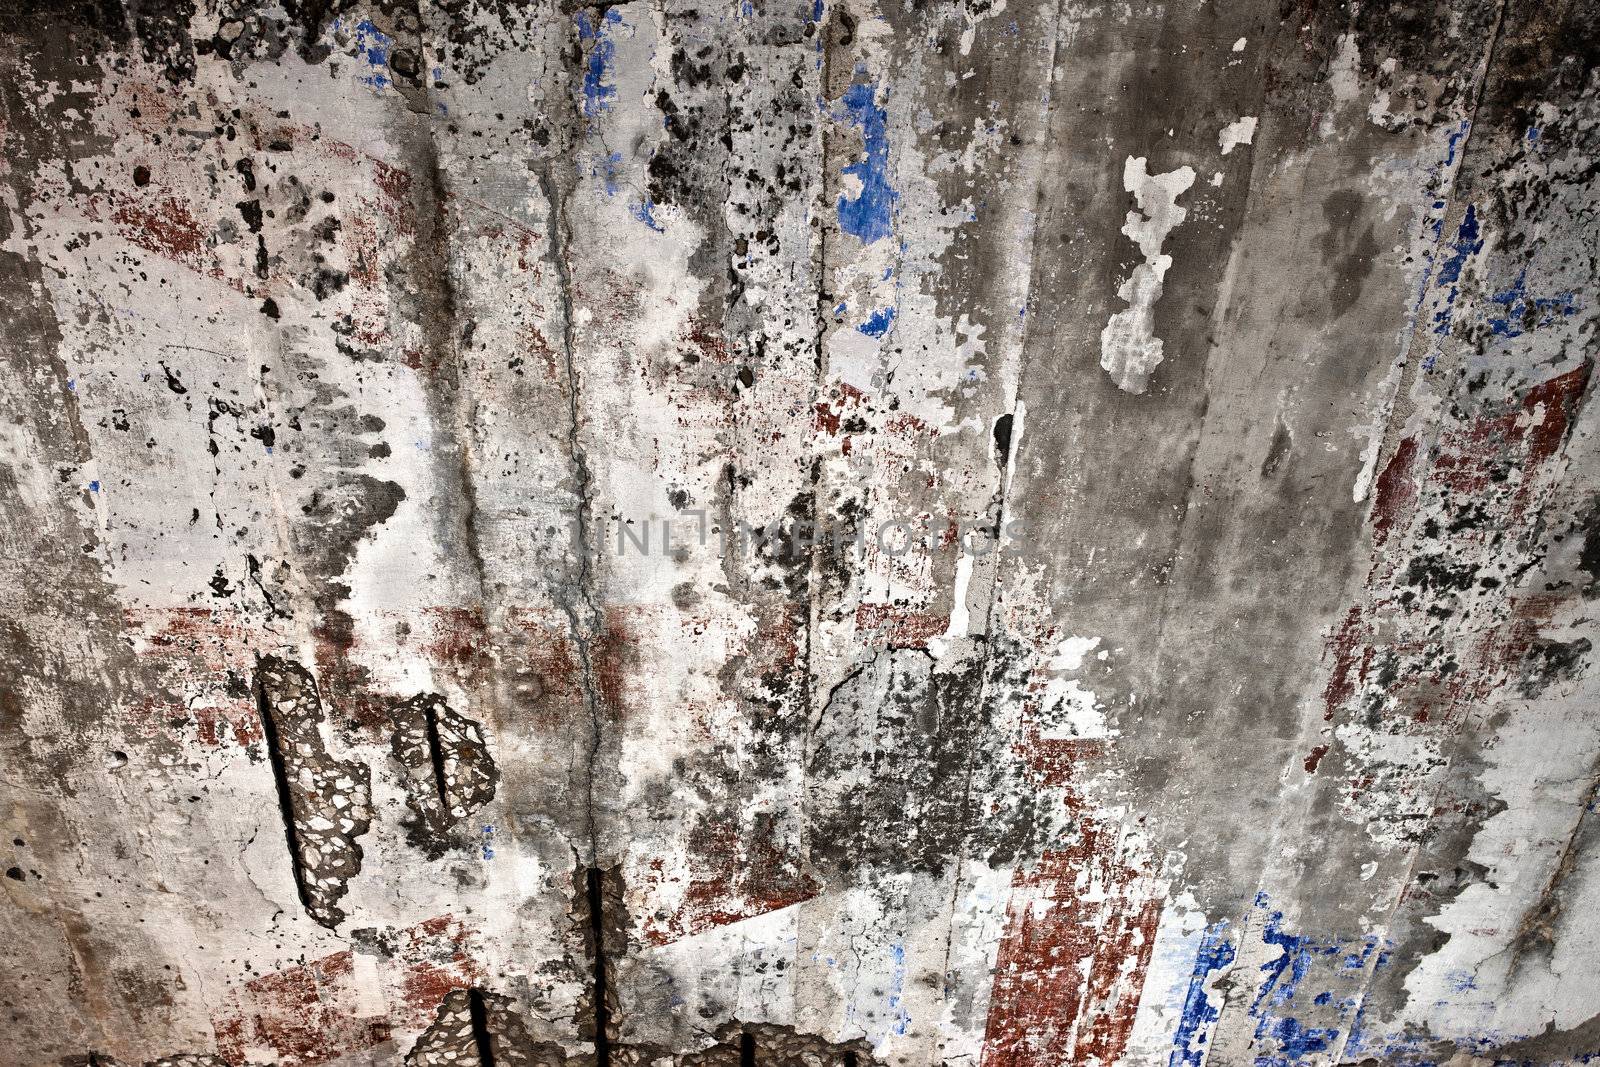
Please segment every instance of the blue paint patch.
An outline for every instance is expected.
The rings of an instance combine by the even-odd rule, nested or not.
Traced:
[[[1220,1017],[1221,1007],[1212,1005],[1205,988],[1211,976],[1232,964],[1236,957],[1236,948],[1227,935],[1229,924],[1226,919],[1205,928],[1202,934],[1178,1026],[1174,1036],[1174,1047],[1167,1067],[1200,1067],[1204,1060],[1211,1029]]]
[[[891,1029],[895,1035],[905,1035],[909,1025],[909,1015],[902,1002],[904,986],[907,972],[904,945],[896,942],[890,949],[893,962],[891,980],[891,987],[888,1004],[892,1012]]]
[[[1470,129],[1470,120],[1461,120],[1454,131],[1449,135],[1446,158],[1444,162],[1446,167],[1455,162],[1457,150],[1467,135]]]
[[[630,212],[634,218],[643,223],[652,230],[656,232],[664,232],[664,229],[653,216],[654,203],[647,197],[645,199],[630,205]]]
[[[598,165],[590,165],[590,177],[599,179],[605,192],[609,196],[614,196],[619,192],[621,187],[617,177],[621,168],[623,160],[620,152],[612,152],[599,160]]]
[[[1514,338],[1530,330],[1535,330],[1551,325],[1559,318],[1573,315],[1580,309],[1575,294],[1571,292],[1549,297],[1528,297],[1526,285],[1525,268],[1510,287],[1493,295],[1492,301],[1503,306],[1504,314],[1489,318],[1491,333],[1501,337]]]
[[[357,52],[357,58],[364,72],[358,76],[360,81],[375,91],[382,92],[392,83],[388,73],[390,57],[394,43],[393,38],[379,30],[369,19],[362,19],[352,28]]]
[[[1439,286],[1449,286],[1441,307],[1433,314],[1433,333],[1444,337],[1450,333],[1455,303],[1459,294],[1459,281],[1467,260],[1483,248],[1483,243],[1474,205],[1468,205],[1453,242],[1451,254],[1440,267],[1437,278]],[[1424,369],[1431,369],[1437,358],[1437,354],[1430,354],[1423,362]]]
[[[1440,284],[1454,284],[1458,282],[1467,258],[1481,249],[1483,243],[1475,211],[1475,206],[1469,205],[1458,228],[1454,248],[1454,253],[1442,266],[1439,273]]]
[[[875,87],[868,84],[854,84],[846,92],[842,100],[848,120],[861,130],[865,152],[865,158],[844,168],[843,173],[858,179],[862,187],[855,199],[840,197],[837,203],[838,218],[842,229],[869,244],[891,235],[893,210],[898,196],[888,182],[889,153],[886,109],[877,104]]]
[[[1353,990],[1361,985],[1361,975],[1370,965],[1374,970],[1388,964],[1389,948],[1377,938],[1370,936],[1355,942],[1290,934],[1283,929],[1281,910],[1268,913],[1260,935],[1265,944],[1280,948],[1280,956],[1260,966],[1264,978],[1248,1013],[1257,1020],[1255,1036],[1258,1047],[1269,1049],[1255,1055],[1254,1067],[1296,1067],[1314,1055],[1332,1050],[1341,1032],[1339,1025],[1310,1025],[1294,1016],[1298,1004],[1337,1005],[1341,1021],[1356,1006],[1354,998],[1339,998],[1334,990],[1304,988],[1313,970],[1328,978],[1356,971],[1350,977],[1336,979]],[[1256,907],[1266,909],[1266,894],[1258,894]]]
[[[94,493],[99,493],[101,489],[101,483],[97,480],[93,480],[89,482],[89,490]]]
[[[597,24],[585,10],[576,14],[580,40],[588,44],[589,55],[585,65],[581,88],[584,97],[583,108],[586,118],[595,119],[609,109],[617,94],[616,86],[610,79],[614,70],[615,46],[609,35],[610,27],[622,24],[621,13],[615,9],[608,9]]]
[[[895,308],[883,308],[873,313],[866,322],[857,327],[858,331],[866,335],[874,337],[882,337],[887,333],[896,316]]]

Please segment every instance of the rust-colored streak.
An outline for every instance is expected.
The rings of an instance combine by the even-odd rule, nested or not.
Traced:
[[[362,991],[352,950],[344,950],[299,966],[256,978],[229,995],[227,1009],[212,1022],[220,1057],[233,1066],[258,1061],[267,1050],[281,1067],[310,1067],[359,1053],[388,1041],[396,1031],[425,1029],[445,997],[482,979],[484,969],[467,950],[473,932],[454,916],[444,914],[394,934],[391,955],[383,958],[376,968],[379,995],[387,1010],[378,1015],[363,1013],[360,1006],[371,1002],[372,990]]]
[[[665,945],[714,928],[773,912],[819,895],[821,884],[799,869],[798,856],[788,851],[777,840],[770,820],[757,819],[750,833],[742,838],[733,824],[701,824],[690,837],[691,878],[679,910],[663,919],[652,918],[645,926],[645,939],[653,945]],[[645,882],[654,881],[657,892],[663,879],[664,861],[653,861]]]
[[[1089,819],[1080,824],[1080,839],[1068,848],[1047,852],[1033,870],[1016,874],[996,962],[981,1067],[1058,1067],[1063,1064],[1106,1065],[1118,1062],[1128,1040],[1153,947],[1162,903],[1149,879],[1123,857],[1115,828]]]

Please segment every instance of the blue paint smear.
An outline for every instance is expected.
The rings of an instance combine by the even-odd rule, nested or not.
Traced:
[[[1455,131],[1449,134],[1447,154],[1444,162],[1447,167],[1455,161],[1457,148],[1462,142],[1470,129],[1470,120],[1462,120],[1457,126]]]
[[[1221,1008],[1210,1004],[1205,987],[1212,974],[1229,966],[1236,957],[1235,945],[1227,938],[1228,920],[1221,920],[1203,930],[1182,1013],[1174,1038],[1174,1048],[1167,1067],[1201,1067],[1206,1052],[1204,1045],[1210,1035],[1211,1027],[1219,1020]]]
[[[654,217],[653,213],[654,203],[648,197],[643,200],[630,205],[630,212],[634,218],[643,223],[655,232],[664,232],[664,229]]]
[[[1421,233],[1436,245],[1442,240],[1442,233],[1447,204],[1443,198],[1436,197],[1428,210],[1424,212]],[[1431,288],[1437,263],[1437,248],[1426,248],[1424,252],[1424,267],[1417,289],[1412,315],[1419,315]],[[1445,157],[1430,169],[1433,182],[1439,182],[1443,171],[1454,161],[1457,147],[1469,124],[1463,121],[1448,137]]]
[[[1325,976],[1330,965],[1338,972],[1361,972],[1371,964],[1375,970],[1388,964],[1390,949],[1376,937],[1366,937],[1355,943],[1290,934],[1283,929],[1281,910],[1269,913],[1261,933],[1263,943],[1281,948],[1279,957],[1260,966],[1264,979],[1248,1013],[1257,1020],[1255,1041],[1273,1050],[1256,1055],[1254,1067],[1296,1067],[1315,1054],[1329,1051],[1340,1035],[1340,1027],[1308,1025],[1293,1015],[1296,1003],[1338,1004],[1341,1019],[1355,1006],[1354,998],[1335,999],[1334,991],[1302,989],[1315,964]],[[1351,1045],[1361,1020],[1358,1013],[1352,1024]],[[1266,907],[1265,893],[1257,895],[1257,908]],[[1359,984],[1359,976],[1350,979]]]
[[[840,197],[837,204],[839,222],[842,229],[869,244],[888,236],[892,231],[892,214],[898,195],[888,183],[887,111],[876,103],[874,85],[856,84],[847,89],[842,100],[848,120],[861,129],[866,158],[844,168],[844,174],[856,177],[862,185],[861,193],[854,199]]]
[[[1285,1011],[1280,1016],[1279,1009],[1292,1009],[1292,1003],[1316,956],[1336,955],[1341,951],[1337,945],[1325,946],[1308,937],[1289,934],[1282,929],[1282,911],[1273,911],[1268,918],[1261,935],[1263,942],[1283,950],[1277,958],[1261,965],[1264,980],[1249,1010],[1250,1016],[1257,1019],[1256,1039],[1272,1038],[1278,1045],[1276,1053],[1258,1055],[1255,1059],[1256,1067],[1286,1067],[1299,1062],[1312,1053],[1326,1051],[1338,1037],[1339,1029],[1328,1027],[1306,1027]],[[1264,895],[1257,898],[1258,907],[1265,903]]]
[[[1457,283],[1468,256],[1481,249],[1483,242],[1481,238],[1474,205],[1469,205],[1458,229],[1454,246],[1454,254],[1442,266],[1439,273],[1440,284],[1453,284]]]
[[[608,80],[613,68],[615,47],[607,32],[609,24],[621,24],[621,13],[614,9],[608,9],[598,24],[591,19],[586,11],[577,12],[576,18],[581,42],[591,42],[581,87],[584,98],[583,109],[586,117],[593,119],[609,109],[617,93],[616,86]]]
[[[1580,309],[1575,294],[1570,292],[1550,297],[1528,297],[1526,283],[1526,268],[1510,287],[1493,295],[1491,301],[1504,307],[1504,314],[1489,318],[1490,331],[1497,336],[1512,338],[1520,336],[1525,332],[1551,325],[1558,318],[1573,315]]]
[[[1440,286],[1449,286],[1443,305],[1433,316],[1433,333],[1443,336],[1450,332],[1455,302],[1459,294],[1459,280],[1467,260],[1484,247],[1474,205],[1468,205],[1455,237],[1450,257],[1443,263],[1438,272],[1438,282]],[[1437,358],[1437,354],[1432,354],[1423,362],[1424,369],[1431,369]]]
[[[905,957],[905,950],[902,943],[895,943],[890,949],[893,962],[891,994],[888,999],[889,1008],[895,1012],[891,1026],[892,1030],[896,1035],[906,1034],[909,1023],[909,1015],[902,1003],[902,995],[907,971]]]
[[[100,492],[101,486],[100,482],[97,480],[92,480],[89,484],[89,488],[91,492],[96,493]]]
[[[590,164],[590,176],[601,181],[605,193],[609,196],[615,196],[621,189],[617,176],[623,162],[621,152],[612,152],[599,160],[598,165]]]
[[[358,77],[362,83],[380,93],[392,83],[387,73],[394,39],[380,30],[368,19],[361,19],[354,27],[354,35],[359,61],[366,71]]]
[[[858,331],[868,336],[881,337],[887,333],[896,316],[895,308],[885,308],[877,311],[864,323],[857,327]]]

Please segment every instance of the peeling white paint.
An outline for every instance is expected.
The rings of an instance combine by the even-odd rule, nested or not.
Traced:
[[[1229,124],[1220,131],[1218,141],[1222,156],[1227,156],[1235,147],[1252,143],[1258,120],[1256,116],[1245,116]]]
[[[1124,188],[1135,195],[1137,209],[1128,213],[1121,232],[1137,244],[1145,261],[1136,266],[1117,292],[1130,306],[1112,316],[1101,334],[1101,365],[1121,390],[1137,394],[1145,392],[1151,375],[1164,358],[1163,341],[1154,334],[1154,308],[1163,291],[1165,275],[1173,260],[1159,250],[1169,233],[1186,219],[1189,210],[1176,204],[1176,198],[1192,186],[1196,173],[1187,165],[1166,173],[1150,175],[1145,157],[1129,157],[1124,166]]]

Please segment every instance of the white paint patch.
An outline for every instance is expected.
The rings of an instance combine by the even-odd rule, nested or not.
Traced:
[[[1243,52],[1247,45],[1247,38],[1241,37],[1235,41],[1232,47],[1232,51],[1236,53]]]
[[[1066,639],[1060,643],[1054,656],[1047,662],[1051,670],[1067,671],[1079,669],[1082,665],[1085,657],[1099,645],[1101,639],[1097,637],[1079,637],[1074,636]]]
[[[1222,995],[1204,986],[1191,991],[1194,967],[1207,919],[1191,892],[1186,891],[1164,904],[1155,937],[1155,941],[1125,1053],[1125,1062],[1136,1064],[1166,1064],[1173,1054],[1175,1039],[1191,996],[1203,997],[1207,1003],[1195,1007],[1211,1008],[1213,996],[1219,1008]],[[1206,985],[1213,985],[1225,975],[1220,968]]]
[[[967,637],[970,621],[967,600],[973,571],[974,557],[964,554],[957,560],[949,621],[944,633],[929,640],[929,651],[936,660],[942,660],[949,650],[951,643]]]
[[[1229,124],[1220,131],[1218,140],[1222,155],[1226,156],[1236,147],[1241,144],[1248,145],[1252,144],[1258,120],[1256,116],[1244,116]]]
[[[1100,738],[1113,736],[1094,691],[1085,688],[1078,679],[1058,678],[1049,680],[1042,703],[1043,719],[1040,736],[1048,739],[1063,738]],[[1064,639],[1046,664],[1051,671],[1069,672],[1080,669],[1087,655],[1099,645],[1100,637],[1072,637]]]
[[[1339,48],[1331,65],[1329,83],[1333,105],[1323,117],[1319,132],[1324,138],[1331,137],[1335,132],[1334,113],[1358,99],[1361,94],[1359,71],[1360,65],[1359,51],[1354,34],[1346,34],[1340,37]]]
[[[1123,391],[1142,395],[1156,366],[1163,362],[1163,341],[1154,334],[1153,310],[1163,291],[1164,277],[1173,260],[1159,251],[1168,234],[1187,217],[1188,209],[1176,205],[1176,198],[1192,186],[1196,174],[1188,165],[1163,174],[1150,175],[1145,157],[1129,157],[1125,164],[1124,187],[1135,196],[1138,210],[1129,212],[1121,232],[1136,243],[1145,258],[1119,287],[1118,294],[1130,307],[1113,315],[1101,333],[1101,365]]]

